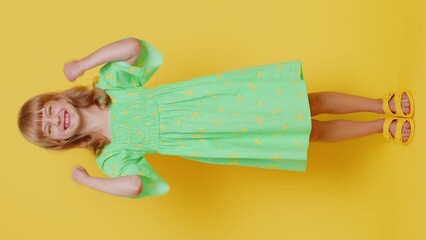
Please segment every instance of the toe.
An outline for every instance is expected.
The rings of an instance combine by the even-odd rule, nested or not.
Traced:
[[[403,110],[404,113],[407,114],[410,112],[410,102],[407,94],[405,93],[403,93],[401,101],[401,106]]]
[[[411,124],[409,122],[405,122],[403,126],[402,133],[403,142],[407,142],[410,136],[411,132]]]

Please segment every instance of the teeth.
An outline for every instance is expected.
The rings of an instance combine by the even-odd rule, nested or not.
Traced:
[[[64,113],[64,119],[65,119],[64,123],[64,127],[66,130],[69,126],[70,120],[69,114],[66,110]]]

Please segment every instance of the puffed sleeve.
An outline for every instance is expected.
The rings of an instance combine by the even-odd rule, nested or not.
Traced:
[[[141,194],[133,198],[161,195],[165,194],[169,192],[169,186],[160,175],[159,176],[149,164],[141,153],[137,151],[120,148],[114,149],[106,149],[96,158],[96,163],[105,174],[111,177],[118,177],[130,175],[138,175],[142,182],[142,190]]]
[[[142,40],[138,39],[141,47],[140,53],[138,58],[134,65],[129,64],[123,61],[116,61],[107,63],[100,69],[99,76],[95,85],[98,88],[105,89],[130,88],[143,86],[155,72],[156,72],[163,62],[163,56],[157,49],[147,42]]]

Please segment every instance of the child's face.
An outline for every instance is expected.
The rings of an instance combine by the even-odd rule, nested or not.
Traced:
[[[80,117],[76,108],[71,104],[64,101],[48,101],[44,106],[42,110],[42,130],[45,136],[55,140],[62,140],[67,139],[77,134],[80,124]]]

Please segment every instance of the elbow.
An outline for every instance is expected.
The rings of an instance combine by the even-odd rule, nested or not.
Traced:
[[[123,60],[129,64],[134,65],[139,57],[140,53],[142,47],[138,39],[132,38],[128,38],[124,40],[123,41],[123,49],[124,49],[126,53]]]
[[[127,44],[129,48],[129,49],[132,54],[131,58],[137,59],[138,58],[142,47],[138,39],[134,38],[131,38],[127,39]]]
[[[142,181],[140,177],[136,175],[132,175],[134,176],[131,176],[131,184],[129,185],[133,186],[131,188],[131,194],[130,192],[131,197],[136,197],[140,195],[142,193],[143,187]]]

